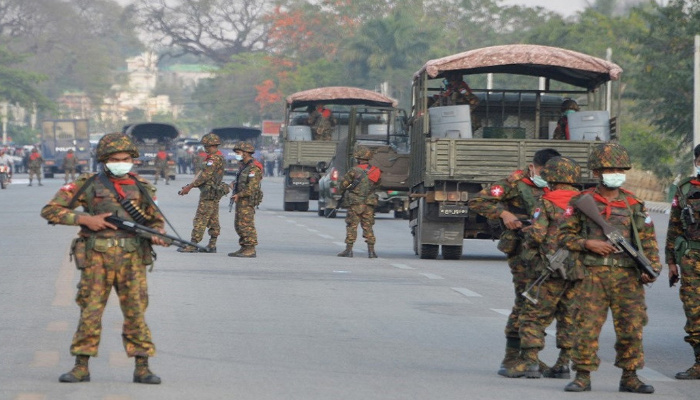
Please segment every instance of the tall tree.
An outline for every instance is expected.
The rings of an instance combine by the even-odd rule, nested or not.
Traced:
[[[10,103],[17,104],[30,109],[35,105],[41,108],[50,108],[54,105],[37,89],[36,85],[47,77],[39,74],[23,70],[19,67],[24,57],[12,53],[2,46],[0,46],[0,101],[6,101]]]

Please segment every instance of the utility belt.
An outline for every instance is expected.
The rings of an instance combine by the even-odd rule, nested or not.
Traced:
[[[582,262],[586,266],[606,266],[624,268],[632,268],[637,266],[634,260],[622,254],[618,255],[601,256],[596,254],[586,254],[583,258]]]
[[[700,241],[692,241],[687,240],[684,236],[678,236],[674,243],[675,259],[678,264],[682,257],[687,255],[690,250],[700,250]]]

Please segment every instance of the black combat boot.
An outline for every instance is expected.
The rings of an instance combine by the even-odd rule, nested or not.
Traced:
[[[160,384],[162,380],[158,376],[151,372],[148,365],[148,357],[144,356],[135,356],[135,368],[133,378],[133,382],[137,383],[150,384]]]
[[[368,258],[376,258],[378,257],[374,249],[374,245],[373,244],[369,244],[368,247]]]
[[[352,252],[353,244],[348,243],[350,244],[346,244],[346,249],[343,251],[337,254],[338,257],[353,257],[353,250]]]
[[[205,250],[201,249],[198,251],[202,252],[211,253],[216,253],[217,251],[216,246],[217,238],[219,238],[215,236],[211,236],[209,242],[206,247],[207,249]]]
[[[565,391],[570,392],[578,392],[591,391],[591,384],[590,371],[577,370],[575,379],[571,382],[565,386]]]
[[[523,349],[521,356],[518,361],[512,363],[510,367],[505,367],[505,373],[501,374],[501,375],[512,378],[526,377],[527,378],[541,378],[542,374],[539,363],[538,354],[539,349],[533,348],[528,349]]]
[[[695,364],[685,371],[677,373],[675,376],[676,379],[683,380],[689,380],[700,379],[700,346],[694,348],[695,356]]]
[[[569,361],[570,363],[569,349],[565,348],[561,348],[559,356],[554,366],[549,369],[545,372],[543,372],[544,377],[550,378],[565,379],[570,379],[570,374]]]
[[[90,381],[90,374],[88,368],[89,356],[83,355],[77,355],[76,358],[75,365],[72,370],[66,373],[62,374],[59,378],[59,382],[67,383],[88,382]]]
[[[506,376],[506,369],[511,367],[519,361],[520,349],[520,338],[515,338],[507,337],[505,356],[499,368],[498,373],[499,375]]]
[[[638,377],[635,370],[624,370],[620,381],[619,388],[619,392],[625,392],[640,393],[649,394],[654,393],[654,386],[643,383]]]

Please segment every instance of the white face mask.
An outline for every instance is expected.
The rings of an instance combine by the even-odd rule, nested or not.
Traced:
[[[106,167],[114,176],[119,177],[123,176],[130,172],[133,166],[133,163],[125,162],[112,162],[104,164]]]
[[[603,185],[609,188],[618,188],[623,185],[626,179],[626,175],[623,173],[613,173],[609,174],[602,174],[602,181]]]
[[[532,181],[537,187],[542,188],[547,187],[548,183],[547,181],[543,179],[540,175],[536,175],[532,177]]]
[[[234,153],[234,159],[238,160],[236,161],[241,161],[243,158],[244,157],[240,154],[236,153]]]
[[[695,166],[696,174],[699,175],[700,175],[700,166]]]

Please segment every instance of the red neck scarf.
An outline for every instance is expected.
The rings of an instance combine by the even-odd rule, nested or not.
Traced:
[[[623,200],[618,200],[610,201],[595,191],[595,187],[586,191],[592,195],[596,201],[600,202],[606,206],[605,210],[600,215],[605,215],[606,219],[609,219],[613,207],[620,208],[627,208],[629,204],[629,206],[639,203],[635,198],[631,196],[631,192],[629,192],[623,189],[619,189],[620,193],[624,195],[627,201]]]
[[[700,186],[700,181],[696,180],[691,180],[690,183],[697,186]]]
[[[66,157],[69,159],[74,157],[74,154],[72,153],[68,153],[67,152]]]
[[[566,210],[569,205],[570,199],[581,192],[576,190],[560,189],[557,190],[549,191],[543,195],[543,199],[547,200],[551,202],[561,209]]]
[[[119,178],[109,177],[109,179],[114,185],[114,187],[120,198],[120,200],[125,198],[126,194],[123,189],[121,185],[135,185],[136,183],[134,179],[128,178]]]
[[[372,166],[368,164],[358,164],[358,167],[366,171],[368,177],[373,183],[377,183],[379,181],[381,174],[381,172],[379,168]]]
[[[30,155],[30,160],[35,160],[39,158],[40,156],[41,155],[37,152],[32,152]]]
[[[551,190],[547,187],[541,188],[534,184],[530,178],[528,177],[526,177],[521,180],[527,185],[537,189],[541,189],[545,192],[543,193],[549,193]]]
[[[165,160],[167,157],[167,153],[164,151],[160,151],[157,153],[157,157],[162,160]]]

